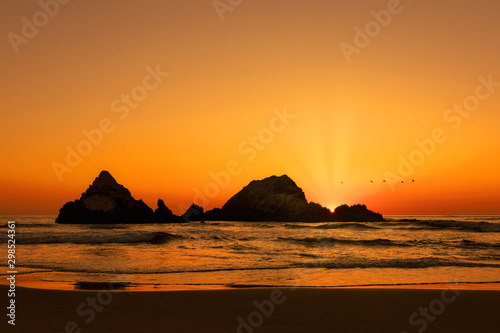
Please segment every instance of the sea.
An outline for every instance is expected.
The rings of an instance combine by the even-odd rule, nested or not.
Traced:
[[[386,216],[386,222],[327,222],[323,223],[271,222],[220,222],[214,221],[171,224],[60,225],[55,223],[55,216],[1,216],[0,232],[2,267],[0,284],[8,284],[7,259],[8,221],[15,221],[15,266],[17,286],[53,289],[92,289],[110,282],[120,289],[142,290],[210,289],[252,287],[350,287],[450,284],[493,284],[500,287],[500,216]]]

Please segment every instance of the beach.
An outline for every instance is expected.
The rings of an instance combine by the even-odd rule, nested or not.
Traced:
[[[2,332],[121,332],[268,332],[409,332],[465,332],[497,332],[500,325],[498,313],[500,302],[500,291],[489,290],[413,289],[380,289],[366,288],[334,289],[308,288],[290,289],[257,288],[247,289],[146,292],[113,291],[66,291],[34,289],[18,287],[16,293],[16,326],[7,325],[4,315]],[[0,286],[0,292],[3,296],[7,291],[7,286]],[[418,312],[427,309],[427,316]],[[413,325],[408,321],[413,314]]]
[[[396,333],[451,332],[497,332],[500,325],[498,313],[500,302],[500,263],[498,259],[500,217],[422,217],[418,220],[393,218],[381,223],[338,222],[328,223],[277,223],[219,222],[155,225],[57,225],[50,216],[21,218],[18,224],[16,256],[15,327],[7,323],[8,297],[6,274],[0,274],[0,293],[4,308],[1,332],[48,332],[52,333],[113,332],[219,332],[223,333],[292,332],[392,332]]]

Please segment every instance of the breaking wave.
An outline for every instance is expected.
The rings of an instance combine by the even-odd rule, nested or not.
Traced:
[[[270,266],[268,265],[248,267],[241,266],[237,267],[232,266],[208,268],[206,267],[179,269],[179,267],[171,267],[167,266],[159,267],[144,267],[139,272],[136,268],[110,269],[95,268],[89,267],[76,269],[72,267],[65,267],[64,265],[47,267],[46,265],[23,265],[23,267],[42,269],[51,269],[51,271],[65,272],[127,274],[133,275],[140,274],[168,274],[191,273],[226,272],[248,271],[312,269],[320,268],[329,269],[354,269],[358,268],[365,269],[374,268],[417,269],[443,267],[461,267],[468,268],[481,267],[500,268],[500,264],[494,263],[477,262],[445,259],[434,257],[421,257],[423,258],[403,259],[383,259],[371,260],[356,258],[329,260],[320,260],[306,263],[302,262],[293,262],[286,266],[282,265]]]
[[[370,246],[411,246],[407,244],[395,242],[388,239],[381,239],[363,240],[343,239],[339,239],[331,237],[320,237],[316,238],[312,237],[297,238],[291,237],[278,237],[278,241],[285,241],[304,245],[309,246],[324,246],[347,245]]]
[[[411,222],[409,223],[418,227],[414,229],[416,230],[429,229],[433,230],[438,229],[445,229],[461,231],[478,232],[500,232],[500,223],[488,222],[467,221],[445,220],[405,220],[401,222]]]
[[[162,232],[119,232],[121,233],[109,234],[81,234],[43,234],[19,235],[15,242],[22,245],[29,244],[62,244],[66,243],[79,244],[95,244],[118,243],[124,243],[128,244],[139,243],[162,244],[175,239],[179,239],[184,237]]]
[[[317,226],[313,227],[316,229],[356,229],[360,230],[367,229],[379,229],[378,227],[365,224],[361,223],[356,223],[352,222],[354,223],[339,223],[341,224],[335,223],[330,223]]]
[[[422,258],[400,259],[355,260],[340,260],[307,264],[304,267],[313,268],[342,269],[355,268],[395,268],[414,269],[421,268],[444,267],[489,267],[500,268],[500,264],[492,263],[485,263],[465,261],[445,259],[434,257],[426,257]]]

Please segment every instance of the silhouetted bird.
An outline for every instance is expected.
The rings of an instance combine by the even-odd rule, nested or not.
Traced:
[[[404,181],[401,181],[401,183],[404,183]]]
[[[414,178],[413,180],[412,178],[412,182],[415,182]]]
[[[373,183],[373,180],[369,181],[372,183]]]
[[[386,181],[384,178],[383,182],[385,183]]]

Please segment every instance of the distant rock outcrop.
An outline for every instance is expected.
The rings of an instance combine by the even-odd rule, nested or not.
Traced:
[[[155,211],[154,213],[155,217],[155,222],[160,223],[176,223],[185,222],[185,220],[180,216],[173,214],[171,210],[167,207],[162,199],[158,199],[157,205],[158,207]]]
[[[278,177],[274,176],[257,181],[252,181],[239,192],[227,201],[222,208],[209,211],[202,215],[202,219],[209,220],[255,221],[286,221],[291,222],[295,221],[308,222],[333,221],[384,221],[382,215],[372,212],[363,205],[348,206],[344,205],[338,207],[333,213],[328,209],[316,203],[308,202],[303,191],[286,175]]]
[[[142,223],[167,222],[181,222],[182,218],[174,215],[164,204],[162,200],[158,201],[159,207],[155,212],[141,200],[135,200],[128,189],[117,183],[108,171],[102,171],[86,191],[81,195],[80,199],[65,204],[60,210],[59,215],[56,219],[56,223],[69,224],[89,224]]]
[[[182,217],[185,222],[200,220],[201,220],[204,212],[204,209],[200,206],[197,205],[193,203],[188,209],[182,216]]]
[[[335,208],[332,214],[334,217],[333,221],[356,222],[362,222],[385,221],[382,215],[378,213],[373,212],[367,209],[366,205],[361,204],[357,204],[350,206],[344,204]]]
[[[60,211],[55,223],[72,224],[107,224],[130,223],[172,223],[187,222],[194,220],[251,221],[325,222],[330,221],[350,221],[357,222],[384,221],[383,216],[367,209],[365,205],[339,206],[332,212],[328,209],[316,203],[308,202],[302,189],[298,187],[292,179],[285,175],[279,177],[275,176],[251,182],[226,202],[222,208],[217,208],[204,212],[203,208],[194,204],[181,216],[175,215],[165,204],[163,200],[159,199],[157,204],[158,208],[154,211],[141,200],[135,200],[128,189],[116,182],[109,172],[103,170],[79,199],[65,204]]]

